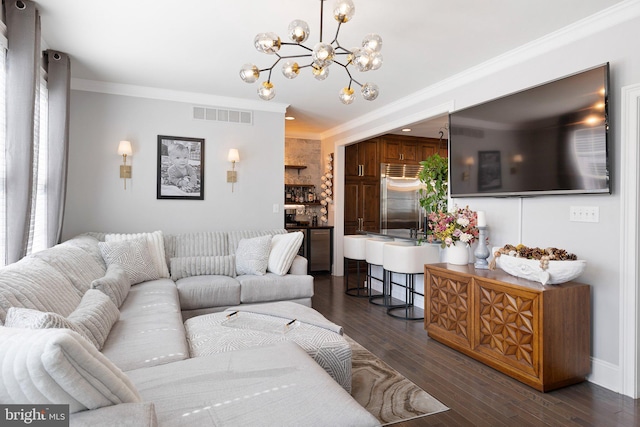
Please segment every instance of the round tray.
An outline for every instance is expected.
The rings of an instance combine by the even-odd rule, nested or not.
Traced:
[[[548,268],[544,271],[540,266],[540,260],[519,258],[503,254],[496,258],[496,265],[509,274],[530,280],[539,282],[544,285],[558,284],[573,280],[582,274],[586,267],[586,260],[569,260],[557,261],[551,260],[548,264]]]

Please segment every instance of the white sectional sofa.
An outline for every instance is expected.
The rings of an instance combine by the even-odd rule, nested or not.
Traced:
[[[364,409],[310,355],[293,342],[277,342],[231,350],[214,351],[194,352],[185,330],[184,320],[248,304],[288,301],[313,314],[316,325],[319,314],[310,308],[313,291],[313,277],[306,275],[306,259],[297,256],[296,237],[283,230],[264,230],[164,235],[160,232],[131,235],[87,233],[0,269],[0,330],[1,404],[70,404],[71,425],[109,426],[306,425],[358,426],[377,425],[378,421]],[[328,330],[337,328],[323,317],[319,323],[326,322]],[[266,251],[267,271],[263,275]]]

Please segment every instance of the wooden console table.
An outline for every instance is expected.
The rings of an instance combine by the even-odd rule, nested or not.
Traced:
[[[425,327],[430,337],[510,376],[540,391],[544,392],[583,381],[590,370],[590,285],[573,282],[557,285],[544,286],[539,283],[515,277],[500,270],[476,270],[473,265],[459,266],[448,264],[426,264],[425,269]]]

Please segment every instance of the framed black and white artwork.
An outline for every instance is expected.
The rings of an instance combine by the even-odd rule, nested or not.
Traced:
[[[204,139],[172,136],[159,135],[157,142],[157,199],[204,200]]]

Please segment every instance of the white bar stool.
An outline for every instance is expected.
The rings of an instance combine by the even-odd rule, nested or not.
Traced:
[[[366,242],[369,236],[365,235],[348,235],[343,237],[343,246],[345,285],[345,293],[352,296],[361,297],[368,297],[368,290],[360,278],[360,262],[366,260]],[[353,260],[356,261],[357,282],[355,287],[350,287],[349,282],[349,261]]]
[[[387,288],[388,285],[384,279],[386,275],[383,268],[383,280],[372,276],[372,267],[376,266],[383,267],[383,249],[384,245],[393,241],[391,238],[379,238],[369,238],[366,242],[366,261],[368,265],[367,270],[367,284],[369,296],[369,302],[376,305],[386,306],[388,293]],[[374,295],[371,286],[371,280],[376,280],[382,284],[382,293]],[[382,303],[375,301],[382,298]]]
[[[405,300],[403,304],[394,304],[389,303],[387,306],[387,313],[391,316],[408,320],[420,320],[424,319],[424,315],[420,316],[415,315],[414,299],[416,294],[424,297],[423,293],[416,292],[415,287],[415,276],[424,273],[424,264],[429,263],[439,262],[439,252],[438,245],[409,246],[395,242],[385,244],[383,253],[384,259],[383,267],[388,275],[389,300],[391,300],[393,285],[396,285],[405,288]],[[393,281],[393,274],[403,274],[405,277],[405,284],[398,283]],[[404,309],[404,315],[400,315],[393,312],[400,309]]]

